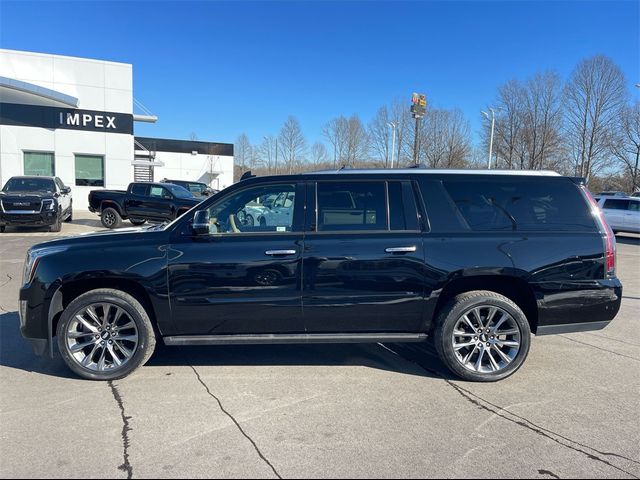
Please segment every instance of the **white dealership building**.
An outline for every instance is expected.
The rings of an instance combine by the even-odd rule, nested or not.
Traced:
[[[74,209],[87,208],[87,196],[90,190],[102,188],[123,189],[132,181],[159,181],[163,179],[200,181],[220,190],[233,183],[233,144],[141,137],[134,136],[136,122],[154,122],[158,119],[148,112],[134,113],[133,68],[131,64],[37,53],[0,49],[0,186],[16,175],[55,175],[72,188]]]

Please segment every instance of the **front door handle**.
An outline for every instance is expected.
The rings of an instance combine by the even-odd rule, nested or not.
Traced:
[[[386,247],[385,252],[390,253],[407,253],[416,252],[417,248],[414,244],[414,246],[392,247],[387,248]]]
[[[269,250],[265,251],[265,255],[274,256],[283,256],[294,255],[298,252],[297,251],[293,249],[291,250]]]

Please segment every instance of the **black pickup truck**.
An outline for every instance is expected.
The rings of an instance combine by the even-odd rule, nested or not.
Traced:
[[[195,198],[189,191],[179,185],[142,182],[134,182],[129,185],[126,191],[116,190],[94,190],[89,193],[89,210],[100,214],[102,224],[108,228],[119,228],[124,219],[129,219],[133,225],[143,225],[147,220],[159,222],[169,221],[173,220],[199,203],[202,199]]]

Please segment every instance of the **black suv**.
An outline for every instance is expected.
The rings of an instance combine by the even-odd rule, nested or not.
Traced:
[[[63,221],[72,221],[72,200],[70,187],[65,186],[58,177],[33,176],[17,176],[9,179],[0,193],[0,232],[4,232],[7,226],[48,226],[51,232],[59,232]]]
[[[621,303],[622,285],[615,275],[615,240],[581,180],[546,172],[406,170],[354,170],[244,179],[169,224],[131,232],[109,232],[51,241],[32,247],[28,252],[20,298],[21,331],[39,354],[53,354],[53,337],[68,367],[84,378],[105,380],[122,378],[149,360],[157,340],[167,345],[206,345],[333,342],[418,342],[430,339],[448,367],[463,379],[492,382],[513,374],[527,358],[531,335],[603,329],[616,315]],[[266,222],[241,223],[248,210],[264,215]],[[289,199],[274,212],[266,200],[276,195]]]

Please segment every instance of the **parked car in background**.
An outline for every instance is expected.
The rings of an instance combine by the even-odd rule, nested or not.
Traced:
[[[17,176],[9,179],[0,193],[0,232],[4,232],[7,226],[49,226],[50,232],[59,232],[63,221],[72,221],[72,201],[71,188],[66,186],[58,177],[34,176]]]
[[[596,196],[600,197],[605,196],[627,197],[628,196],[625,192],[619,191],[606,191],[598,193],[594,196]]]
[[[632,196],[633,197],[640,197],[640,191],[637,191],[633,193]]]
[[[21,332],[39,354],[53,355],[54,336],[63,359],[76,374],[88,379],[113,380],[126,376],[149,360],[157,341],[169,345],[220,345],[297,343],[418,342],[431,338],[442,361],[458,376],[471,381],[497,381],[518,371],[528,355],[532,332],[538,335],[603,329],[612,321],[621,306],[622,286],[616,275],[615,239],[582,181],[548,172],[405,170],[353,170],[252,178],[238,182],[167,225],[134,231],[102,232],[35,245],[28,251],[20,297]],[[292,212],[270,225],[242,225],[237,215],[271,195],[291,201]]]
[[[636,197],[604,196],[597,196],[596,199],[598,205],[602,210],[605,218],[614,233],[622,232],[635,233],[640,233],[640,198]]]
[[[219,191],[213,189],[204,183],[191,181],[179,180],[163,179],[160,183],[169,183],[181,186],[189,191],[196,197],[207,197],[213,195]]]
[[[127,191],[115,190],[94,190],[89,193],[89,211],[100,214],[102,224],[107,228],[119,228],[124,220],[129,219],[133,225],[143,225],[146,221],[161,222],[167,222],[173,220],[200,202],[202,198],[196,198],[187,190],[180,186],[168,183],[136,182],[129,184]]]

